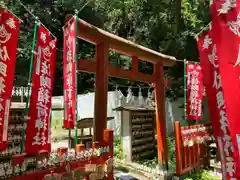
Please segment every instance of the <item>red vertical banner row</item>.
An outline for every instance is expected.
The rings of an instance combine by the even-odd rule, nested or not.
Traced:
[[[224,104],[224,109],[226,113],[226,116],[220,115],[221,129],[224,134],[222,141],[226,164],[226,178],[232,180],[236,179],[240,179],[240,159],[239,155],[240,149],[239,150],[240,142],[239,114],[240,98],[240,45],[240,36],[239,32],[240,16],[240,0],[228,1],[213,0],[210,8],[211,10],[212,20],[213,42],[217,45],[216,54],[218,58],[219,71],[219,75],[221,79],[221,83],[223,88],[223,99],[218,100]],[[226,133],[228,129],[230,133]]]
[[[71,129],[75,128],[76,122],[76,100],[77,96],[76,91],[76,79],[77,81],[76,72],[76,41],[77,43],[76,34],[76,21],[74,17],[73,17],[65,24],[64,29],[64,51],[63,68],[64,88],[64,127],[67,128],[71,128]]]
[[[51,140],[49,130],[50,121],[51,117],[51,109],[52,93],[54,82],[54,73],[56,65],[56,39],[52,37],[50,33],[47,29],[40,25],[39,24],[38,28],[33,67],[32,76],[32,85],[30,101],[29,109],[28,113],[26,135],[25,148],[25,152],[30,154],[34,154],[41,150],[51,151]]]
[[[188,62],[187,63],[187,77],[186,75],[187,81],[186,89],[187,88],[186,115],[187,119],[194,120],[201,120],[202,116],[202,104],[203,84],[203,80],[202,69],[200,65],[199,64],[195,64]]]
[[[14,78],[15,66],[16,61],[17,47],[19,28],[20,23],[18,19],[10,12],[9,13],[6,9],[0,8],[0,150],[5,150],[7,146],[8,136],[9,113],[10,108],[11,104],[12,91]]]

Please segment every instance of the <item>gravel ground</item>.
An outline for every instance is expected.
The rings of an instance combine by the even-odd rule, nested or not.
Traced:
[[[125,178],[130,180],[129,176],[130,177],[133,179],[135,178],[137,180],[149,180],[149,179],[142,175],[132,172],[128,172],[128,173],[115,169],[114,172],[114,176],[116,177],[120,177],[124,179],[125,176]]]
[[[222,178],[222,173],[217,172],[209,171],[210,174],[214,176],[218,176],[221,180]]]

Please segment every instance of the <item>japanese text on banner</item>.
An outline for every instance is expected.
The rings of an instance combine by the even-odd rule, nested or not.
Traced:
[[[12,92],[14,77],[16,59],[17,49],[18,35],[20,22],[19,21],[12,13],[7,11],[6,9],[0,8],[0,150],[4,150],[7,146],[8,136],[9,111],[11,103]]]
[[[233,156],[234,150],[231,136],[230,135],[227,112],[226,113],[226,108],[224,100],[222,83],[221,82],[221,77],[219,73],[219,69],[217,53],[217,47],[214,43],[212,39],[211,28],[207,33],[198,38],[198,47],[200,54],[200,58],[204,76],[204,83],[206,87],[207,98],[209,103],[208,103],[211,120],[213,127],[215,138],[216,138],[221,159],[221,163],[223,172],[223,176],[230,180],[236,180],[236,165]]]
[[[45,28],[40,25],[38,28],[38,33],[36,47],[36,53],[34,61],[32,80],[32,91],[30,101],[29,111],[28,115],[30,120],[27,121],[27,125],[25,149],[27,153],[35,153],[39,151],[39,150],[43,150],[50,151],[49,146],[50,141],[49,140],[49,128],[50,124],[52,92],[54,78],[55,62],[55,57],[56,49],[55,47],[56,43],[56,39],[52,40],[50,33]]]
[[[76,22],[74,18],[71,18],[64,27],[64,60],[63,64],[64,74],[64,127],[67,128],[75,128],[76,122],[76,100],[77,96],[76,91]]]
[[[202,95],[203,91],[202,76],[202,70],[201,66],[197,64],[193,64],[188,62],[187,65],[187,107],[186,105],[187,118],[193,120],[200,120],[202,116]]]
[[[240,132],[239,123],[239,118],[240,94],[234,92],[239,92],[240,90],[240,40],[239,26],[240,20],[240,8],[239,6],[240,0],[222,1],[213,0],[211,7],[210,5],[212,20],[212,28],[214,37],[213,38],[215,42],[217,49],[218,63],[219,69],[219,73],[221,77],[221,81],[226,109],[228,125],[230,132],[229,136],[231,136],[232,143],[234,150],[232,158],[235,160],[234,169],[236,172],[236,178],[240,180],[240,145],[239,136]]]

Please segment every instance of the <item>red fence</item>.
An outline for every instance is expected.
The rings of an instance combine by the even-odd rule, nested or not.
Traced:
[[[103,145],[98,143],[93,143],[92,152],[95,149],[101,150],[106,147],[109,151],[106,153],[100,153],[103,155],[95,155],[87,156],[87,158],[82,159],[78,159],[70,161],[61,161],[58,166],[54,165],[55,166],[48,166],[41,170],[37,169],[33,172],[28,172],[28,171],[19,173],[22,174],[8,179],[15,180],[42,180],[46,179],[51,180],[69,180],[86,178],[88,180],[93,178],[109,180],[113,180],[113,130],[104,130],[104,139],[105,143]],[[76,146],[76,153],[84,153],[90,150],[86,151],[84,145],[80,144]],[[58,150],[59,155],[62,160],[64,152],[68,149],[63,148]],[[23,161],[18,159],[18,162]],[[38,162],[39,160],[37,156]],[[19,162],[18,165],[19,167]]]
[[[210,124],[206,124],[181,127],[180,123],[176,121],[175,124],[175,143],[176,151],[175,149],[176,161],[176,174],[179,175],[183,175],[183,174],[192,170],[204,164],[208,159],[207,143],[211,139],[212,131],[212,127]]]

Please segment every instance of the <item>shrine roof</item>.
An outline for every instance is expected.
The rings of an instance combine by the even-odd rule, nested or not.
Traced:
[[[92,117],[88,117],[90,118],[82,118],[78,120],[82,122],[85,121],[91,121],[95,119]],[[114,119],[114,117],[107,117],[107,119],[108,121]]]
[[[88,128],[92,128],[93,126],[93,122],[94,118],[82,118],[84,119],[79,119],[78,126],[79,129]],[[115,118],[113,117],[109,117],[108,116],[107,121],[109,121],[113,119]]]
[[[119,107],[112,109],[115,111],[124,111],[122,110],[129,111],[155,111],[155,108],[154,107],[150,108],[152,107],[143,107],[129,106],[119,106]]]
[[[135,56],[142,60],[150,62],[154,64],[160,62],[165,66],[170,66],[168,67],[175,65],[176,61],[176,57],[166,55],[143,46],[136,44],[135,43],[115,35],[94,26],[81,19],[78,19],[78,34],[79,38],[94,44],[98,44],[104,42],[105,42],[109,45],[109,49],[112,51],[122,54],[130,56]]]

